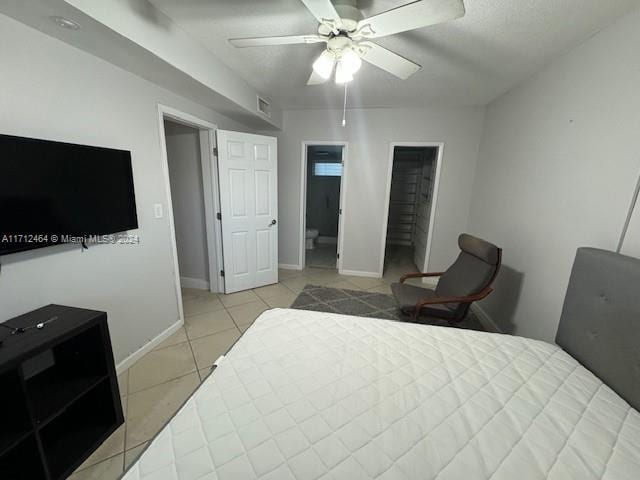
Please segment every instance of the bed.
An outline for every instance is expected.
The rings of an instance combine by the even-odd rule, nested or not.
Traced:
[[[640,285],[640,261],[593,249],[578,250],[557,339],[559,345],[513,336],[299,310],[275,309],[262,314],[219,363],[217,367],[124,475],[125,480],[162,479],[432,479],[640,479],[640,413],[630,405],[638,406],[638,342],[640,303],[630,286],[623,294],[617,285]]]

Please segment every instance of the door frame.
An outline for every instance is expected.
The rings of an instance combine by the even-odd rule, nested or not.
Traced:
[[[434,226],[434,221],[437,208],[437,202],[438,198],[443,156],[445,143],[443,142],[390,142],[389,157],[387,171],[387,181],[385,201],[383,232],[380,249],[380,254],[379,273],[381,278],[384,273],[384,265],[386,249],[387,236],[390,199],[395,147],[428,147],[437,148],[438,152],[436,156],[436,166],[433,190],[431,210],[429,218],[429,223],[427,243],[425,250],[425,256],[424,265],[418,267],[423,272],[428,272],[430,259]]]
[[[342,250],[344,233],[344,225],[346,213],[345,203],[346,195],[346,180],[347,172],[348,146],[349,142],[343,141],[302,141],[301,170],[301,181],[300,202],[301,208],[299,222],[300,229],[299,242],[299,270],[306,268],[305,234],[306,228],[307,173],[308,158],[307,157],[308,147],[313,146],[342,146],[342,172],[340,186],[340,192],[339,209],[343,210],[339,216],[337,246],[337,252],[339,256],[337,260],[337,269],[340,274],[343,270],[343,262],[344,258]]]
[[[174,272],[174,279],[179,311],[180,320],[184,320],[179,267],[173,205],[171,192],[168,159],[164,121],[166,119],[197,129],[200,136],[201,164],[203,183],[206,237],[208,253],[209,285],[210,292],[220,292],[224,290],[224,280],[217,265],[222,265],[222,243],[221,226],[214,218],[219,209],[219,186],[217,164],[217,158],[214,154],[217,125],[187,113],[165,105],[158,104],[158,123],[160,138],[161,161],[167,205],[167,215],[169,220],[170,246]]]

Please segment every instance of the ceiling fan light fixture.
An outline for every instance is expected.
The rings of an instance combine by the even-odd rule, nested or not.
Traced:
[[[326,80],[330,78],[336,61],[335,57],[332,53],[325,49],[313,64],[313,70],[321,77]]]
[[[342,59],[337,63],[336,69],[335,80],[336,84],[344,84],[349,82],[353,80],[353,75],[352,73],[343,62]]]
[[[306,85],[320,85],[329,80],[337,63],[341,72],[336,72],[336,82],[345,84],[353,79],[353,75],[359,70],[362,60],[391,74],[400,79],[406,79],[420,70],[421,66],[372,41],[376,39],[431,26],[454,20],[465,15],[464,0],[413,0],[403,5],[366,18],[359,9],[357,0],[300,0],[318,21],[317,33],[305,35],[292,35],[265,37],[237,38],[229,40],[231,44],[238,48],[263,46],[325,43],[327,51],[323,52],[313,63],[313,72]]]
[[[343,68],[345,68],[353,75],[359,70],[362,64],[362,61],[359,55],[352,49],[348,47],[344,52],[339,62],[343,65]]]

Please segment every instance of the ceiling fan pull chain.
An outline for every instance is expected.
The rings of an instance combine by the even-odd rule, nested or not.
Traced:
[[[342,127],[346,127],[346,112],[347,94],[347,90],[348,82],[345,82],[344,87],[344,97],[343,110]]]

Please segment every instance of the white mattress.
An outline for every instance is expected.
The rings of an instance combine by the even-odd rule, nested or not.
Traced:
[[[298,310],[278,309],[263,313],[125,475],[125,480],[158,479],[190,480],[195,479],[400,479],[640,479],[640,414],[557,346],[518,337]]]

